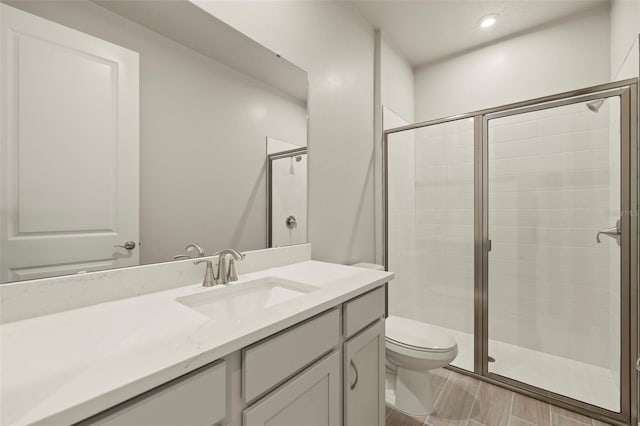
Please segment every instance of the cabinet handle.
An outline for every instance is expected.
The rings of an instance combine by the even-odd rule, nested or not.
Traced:
[[[358,371],[356,366],[353,360],[350,360],[350,364],[353,369],[355,373],[355,379],[351,385],[350,384],[350,389],[353,390],[354,390],[357,384],[358,380]]]

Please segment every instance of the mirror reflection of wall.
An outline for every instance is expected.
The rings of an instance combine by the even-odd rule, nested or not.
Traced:
[[[197,241],[209,253],[227,246],[242,250],[265,248],[267,240],[265,134],[307,146],[306,73],[188,2],[108,2],[99,5],[88,1],[33,1],[2,4],[3,14],[10,9],[15,22],[2,21],[2,68],[20,65],[20,74],[11,76],[4,68],[3,95],[19,84],[22,91],[3,108],[2,127],[17,130],[1,136],[2,157],[10,161],[2,167],[0,255],[0,283],[167,261],[184,252],[185,245]],[[176,22],[194,22],[189,30],[159,25],[169,16],[181,16]],[[244,64],[264,63],[259,70],[242,68]],[[197,43],[202,40],[223,40],[226,45]],[[18,149],[33,156],[9,156]],[[154,7],[154,18],[144,11],[144,7]],[[15,42],[20,44],[19,51],[8,48]],[[297,242],[306,242],[306,232]]]
[[[277,247],[304,243],[307,239],[307,148],[272,138],[267,138],[267,227],[267,247]]]

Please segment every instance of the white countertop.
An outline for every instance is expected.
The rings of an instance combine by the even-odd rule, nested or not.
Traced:
[[[221,287],[205,288],[196,284],[4,324],[0,328],[0,424],[5,425],[40,424],[69,424],[86,418],[231,353],[391,280],[392,273],[364,269],[315,261],[307,261],[242,275],[239,281],[230,285],[236,286],[250,280],[267,277],[277,277],[317,287],[317,290],[263,310],[237,323],[216,322],[178,302],[176,298],[204,291],[215,291]]]

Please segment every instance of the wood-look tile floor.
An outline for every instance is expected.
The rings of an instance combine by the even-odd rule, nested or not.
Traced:
[[[411,417],[387,407],[386,426],[547,426],[606,426],[606,423],[544,403],[537,400],[446,369],[433,370],[433,389],[435,401],[433,414],[426,417]]]

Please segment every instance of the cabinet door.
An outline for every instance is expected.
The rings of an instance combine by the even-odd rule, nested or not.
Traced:
[[[340,359],[339,352],[335,352],[322,360],[243,412],[243,426],[335,426],[340,425]]]
[[[344,426],[384,426],[385,418],[384,380],[385,352],[385,337],[384,320],[380,320],[344,344],[344,370],[345,374],[344,385]]]

